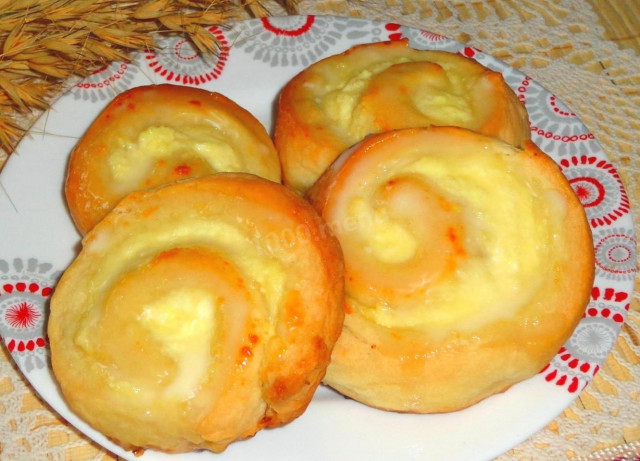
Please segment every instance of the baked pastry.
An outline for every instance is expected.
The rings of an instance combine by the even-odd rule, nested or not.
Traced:
[[[277,182],[281,180],[280,163],[272,142],[264,127],[253,115],[223,95],[196,88],[164,84],[133,88],[118,95],[97,118],[78,142],[71,154],[65,186],[65,194],[71,215],[79,231],[84,234],[109,212],[117,202],[129,192],[152,187],[176,180],[207,175],[216,172],[245,172],[255,174]]]
[[[546,365],[572,333],[589,301],[594,275],[593,241],[583,208],[556,164],[528,140],[521,149],[462,128],[433,126],[372,135],[340,156],[309,192],[309,198],[340,240],[345,260],[346,315],[342,333],[333,352],[325,383],[352,398],[381,409],[420,413],[447,412],[465,408],[539,372]]]
[[[128,449],[151,448],[172,452],[206,449],[220,452],[232,441],[249,437],[264,427],[278,427],[302,414],[324,374],[343,319],[343,272],[340,248],[312,207],[287,187],[252,175],[240,173],[220,173],[201,178],[187,180],[128,195],[84,238],[81,253],[64,273],[52,297],[48,330],[53,370],[65,398],[72,410],[95,428]]]
[[[449,52],[411,49],[406,40],[358,45],[341,54],[326,58],[308,67],[291,80],[281,92],[276,122],[274,142],[281,159],[285,183],[300,191],[306,191],[342,151],[359,141],[366,135],[396,129],[434,125],[449,125],[465,127],[519,146],[531,136],[526,109],[505,82],[501,74],[491,70],[471,59]]]

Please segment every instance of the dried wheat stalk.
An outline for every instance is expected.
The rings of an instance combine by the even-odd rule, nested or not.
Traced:
[[[25,131],[15,120],[17,115],[48,108],[48,99],[57,92],[64,81],[72,76],[86,76],[97,68],[112,61],[129,59],[131,51],[147,49],[154,46],[153,34],[185,33],[201,53],[215,53],[217,45],[215,37],[206,31],[203,25],[220,24],[233,17],[240,17],[243,9],[253,16],[264,16],[270,13],[260,0],[0,0],[0,148],[10,153]],[[295,13],[297,0],[277,0],[288,13]]]

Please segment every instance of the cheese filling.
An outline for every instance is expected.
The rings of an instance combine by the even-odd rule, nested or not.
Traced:
[[[515,170],[500,156],[479,152],[474,156],[426,156],[399,167],[391,174],[345,185],[347,192],[339,201],[331,218],[340,221],[339,216],[359,216],[362,223],[368,223],[349,232],[337,227],[338,239],[348,243],[344,249],[347,268],[363,274],[365,279],[376,279],[378,285],[362,292],[346,290],[351,302],[363,315],[378,324],[388,327],[425,327],[444,332],[453,328],[473,329],[500,318],[507,318],[529,301],[546,279],[551,261],[562,252],[555,248],[564,213],[562,207],[551,205],[553,198],[524,174]],[[442,214],[440,218],[425,200],[404,203],[403,207],[415,209],[416,217],[424,221],[413,226],[390,218],[388,214],[379,212],[371,199],[374,189],[393,178],[404,175],[421,178],[427,183],[437,184],[439,191],[461,209],[454,215]],[[445,254],[453,262],[449,267],[429,265],[429,257],[439,258],[444,255],[435,253],[441,245],[430,247],[431,240],[451,241],[451,251]],[[456,229],[457,221],[462,223],[461,231],[453,235],[421,235],[422,230],[432,228],[444,234]],[[434,267],[439,271],[435,277],[424,273]],[[379,262],[370,263],[372,255]],[[433,219],[446,221],[434,224]]]
[[[114,180],[119,183],[130,184],[140,181],[153,166],[156,161],[174,158],[181,158],[196,157],[204,159],[214,171],[227,171],[234,172],[243,171],[244,166],[240,155],[228,144],[220,138],[215,127],[203,124],[196,126],[184,126],[178,130],[168,126],[152,126],[140,132],[136,140],[120,140],[119,148],[115,148],[108,159],[109,169]]]
[[[402,224],[390,218],[384,209],[371,209],[362,198],[357,198],[352,201],[350,208],[350,216],[354,217],[365,244],[364,251],[373,255],[379,260],[385,263],[400,264],[412,258],[415,254],[419,243],[414,237],[410,230],[405,228]]]
[[[177,366],[176,376],[164,392],[171,397],[182,400],[186,400],[193,397],[193,393],[197,386],[205,377],[211,362],[210,348],[216,331],[215,312],[219,307],[210,294],[206,292],[199,293],[193,290],[174,290],[164,297],[144,306],[137,320],[161,346],[162,351],[171,358]]]
[[[172,223],[162,219],[159,227],[142,229],[116,241],[107,233],[100,239],[85,241],[84,250],[103,252],[103,246],[109,244],[110,248],[93,274],[91,287],[87,290],[88,305],[109,305],[100,293],[106,293],[110,300],[115,298],[116,311],[95,309],[87,313],[74,327],[76,334],[74,342],[86,354],[94,357],[96,368],[102,368],[108,385],[150,404],[160,392],[174,401],[187,401],[211,373],[218,373],[212,360],[233,361],[236,353],[240,350],[241,330],[247,319],[246,299],[229,299],[236,288],[220,286],[220,292],[181,286],[181,282],[167,279],[166,283],[158,282],[160,296],[152,297],[139,307],[138,299],[149,299],[130,290],[123,300],[113,287],[122,287],[122,280],[138,273],[138,267],[146,267],[141,261],[157,261],[158,255],[175,248],[207,248],[211,251],[218,251],[222,258],[232,261],[240,277],[232,282],[240,292],[248,291],[262,309],[259,315],[266,320],[264,325],[271,325],[269,319],[275,317],[283,297],[287,280],[286,270],[282,263],[253,244],[246,233],[229,223],[191,216]],[[124,357],[122,361],[116,358],[126,353],[127,347],[158,347],[159,351],[152,352],[157,359],[167,361],[164,366],[150,366],[143,376],[131,381],[130,359]],[[102,338],[113,334],[115,325],[131,325],[130,330],[123,330],[121,341],[117,340],[107,352],[98,347]],[[166,370],[160,375],[149,374],[156,370]],[[138,315],[128,320],[135,308]],[[267,337],[273,332],[264,330],[263,334]],[[224,330],[219,329],[223,320],[225,326]],[[172,278],[181,276],[172,272]],[[123,364],[127,369],[118,370]]]
[[[395,60],[377,62],[345,80],[344,84],[329,90],[318,102],[327,116],[343,130],[354,142],[366,135],[377,131],[375,127],[377,113],[394,109],[388,106],[390,102],[405,101],[419,117],[424,119],[423,125],[438,124],[467,126],[475,117],[467,80],[443,63],[442,67],[437,63],[424,63],[426,67],[432,67],[437,70],[431,72],[420,69],[402,68],[404,63],[421,63],[407,58],[400,58]],[[378,80],[383,89],[368,89]],[[369,106],[362,106],[364,94],[367,94]]]

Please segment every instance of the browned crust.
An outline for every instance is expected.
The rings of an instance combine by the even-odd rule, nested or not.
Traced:
[[[222,94],[207,91],[197,88],[166,84],[137,87],[124,92],[115,97],[93,122],[72,151],[68,165],[65,186],[65,194],[71,216],[79,231],[83,234],[92,228],[127,193],[137,189],[145,189],[176,180],[213,173],[203,162],[196,162],[189,166],[189,173],[163,172],[158,177],[148,178],[136,187],[125,191],[115,189],[107,164],[111,149],[110,141],[122,136],[131,136],[133,130],[142,130],[157,123],[177,126],[201,121],[212,115],[230,121],[247,129],[242,135],[265,148],[267,153],[260,161],[264,164],[265,176],[279,183],[281,176],[279,160],[271,139],[262,125],[252,114]]]
[[[523,104],[508,86],[500,73],[493,71],[466,57],[443,51],[421,51],[410,49],[408,40],[403,40],[357,45],[340,54],[325,58],[310,66],[294,77],[283,89],[280,95],[274,137],[274,142],[282,163],[284,183],[303,193],[307,191],[315,181],[341,152],[361,139],[352,139],[329,119],[315,100],[319,96],[311,88],[326,83],[322,74],[333,66],[339,67],[348,66],[354,61],[361,65],[374,63],[366,61],[370,55],[377,53],[391,57],[421,55],[424,60],[438,62],[437,57],[442,55],[448,60],[459,60],[459,65],[468,66],[479,79],[487,83],[487,94],[480,105],[493,105],[494,109],[474,129],[484,134],[497,137],[518,146],[530,137],[528,117]],[[377,129],[373,129],[371,133],[420,126],[415,124],[407,125],[405,120],[399,120],[390,124],[386,122]],[[386,104],[378,111],[385,114],[393,110],[393,104]]]
[[[276,427],[288,423],[303,413],[324,376],[334,345],[341,331],[343,316],[343,264],[340,246],[312,207],[297,194],[281,185],[252,175],[239,173],[219,173],[211,176],[178,182],[148,191],[134,192],[123,199],[83,240],[83,251],[64,274],[54,293],[48,327],[54,373],[71,408],[96,428],[125,447],[146,447],[171,452],[182,452],[204,448],[221,452],[234,440],[250,437],[263,427]],[[241,222],[254,232],[266,234],[288,230],[304,229],[304,235],[293,243],[285,238],[282,250],[272,249],[261,239],[256,240],[259,250],[281,257],[295,255],[295,262],[286,267],[287,281],[275,316],[265,317],[257,304],[242,332],[271,331],[260,326],[267,322],[272,324],[273,336],[242,336],[247,346],[236,352],[235,364],[229,369],[215,371],[216,381],[230,373],[218,400],[212,403],[209,411],[192,420],[193,415],[182,409],[174,413],[174,404],[157,400],[158,417],[165,421],[176,421],[169,434],[156,432],[157,420],[140,416],[136,402],[123,403],[121,394],[108,387],[103,377],[93,372],[99,361],[83,352],[76,342],[76,323],[87,315],[102,315],[103,304],[87,304],[87,293],[101,289],[99,299],[108,299],[111,287],[95,287],[92,272],[101,270],[102,258],[113,252],[111,242],[127,240],[139,230],[160,227],[163,221],[178,222],[192,214],[234,224]],[[160,262],[172,257],[193,258],[187,270],[196,271],[205,266],[208,248],[199,238],[189,244],[182,243],[174,248],[161,248],[156,260]],[[119,273],[117,277],[127,277],[139,269],[127,263],[127,273]],[[245,358],[249,363],[247,371],[234,371]],[[179,272],[173,272],[164,284],[184,276]],[[252,280],[238,280],[239,286],[251,286]],[[113,341],[125,341],[114,330]],[[154,361],[157,353],[151,350],[148,361]],[[138,364],[141,371],[146,368],[146,360]],[[134,325],[119,325],[122,329],[138,327]],[[188,405],[198,407],[195,399]],[[215,380],[205,386],[216,386]]]
[[[553,191],[566,207],[565,226],[568,238],[563,243],[564,252],[569,257],[549,262],[547,284],[513,317],[490,323],[474,331],[457,331],[444,338],[431,337],[427,332],[399,330],[380,326],[368,320],[354,309],[347,309],[343,331],[334,351],[325,382],[347,396],[371,406],[393,411],[427,413],[455,411],[469,406],[539,372],[552,358],[572,333],[582,316],[589,301],[594,277],[594,253],[591,233],[583,207],[557,165],[532,142],[525,142],[523,150],[508,156],[507,160],[545,188]],[[344,156],[325,173],[308,193],[308,198],[324,217],[349,176],[357,170],[358,162],[366,157],[370,149],[385,149],[399,137],[409,137],[428,131],[448,136],[448,142],[463,150],[477,142],[492,146],[500,143],[466,130],[450,127],[432,127],[428,129],[401,130],[369,137]],[[347,294],[351,288],[347,271]]]

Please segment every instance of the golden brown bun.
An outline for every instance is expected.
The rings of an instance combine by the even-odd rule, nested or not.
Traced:
[[[462,409],[539,372],[572,333],[588,303],[594,275],[593,245],[584,210],[555,163],[531,142],[525,142],[524,150],[462,128],[432,126],[373,135],[340,156],[309,192],[309,197],[341,242],[345,260],[346,315],[343,331],[337,343],[324,382],[348,396],[374,407],[405,412],[446,412]]]
[[[70,408],[93,427],[127,448],[141,447],[180,452],[203,448],[222,452],[230,442],[252,436],[263,427],[277,427],[294,419],[305,410],[326,369],[343,321],[343,267],[339,245],[323,226],[321,219],[307,202],[283,186],[249,174],[221,173],[130,194],[84,237],[82,251],[61,278],[52,298],[48,332],[50,340],[53,370]]]
[[[109,212],[121,198],[132,191],[146,189],[177,180],[202,176],[216,172],[245,172],[255,174],[277,182],[281,180],[280,163],[272,142],[264,128],[254,116],[223,95],[195,88],[165,84],[133,88],[118,95],[95,120],[73,150],[68,168],[65,190],[69,210],[79,231],[84,234]]]
[[[285,183],[300,191],[306,191],[342,151],[359,141],[368,134],[403,128],[437,125],[449,125],[465,127],[519,146],[531,137],[526,109],[505,82],[501,74],[463,56],[443,51],[429,51],[410,49],[407,40],[356,45],[344,53],[326,58],[305,69],[286,85],[280,96],[274,141],[282,162]]]

